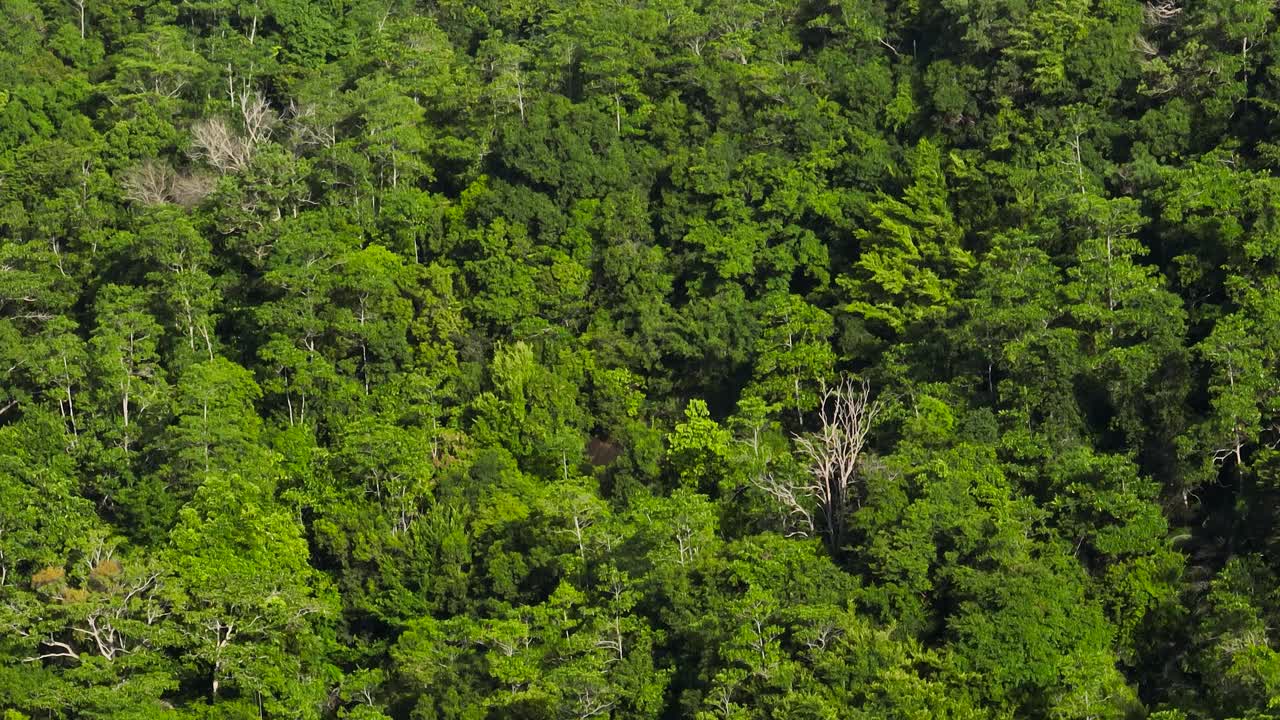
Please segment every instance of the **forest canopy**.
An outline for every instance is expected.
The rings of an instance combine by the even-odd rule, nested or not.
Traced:
[[[3,0],[0,4],[0,714],[5,720],[198,718],[473,720],[1248,719],[1280,718],[1280,299],[1280,14],[1272,0]]]

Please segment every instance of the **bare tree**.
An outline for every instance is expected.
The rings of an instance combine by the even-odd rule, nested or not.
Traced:
[[[766,443],[764,433],[768,423],[762,419],[746,426],[744,435],[736,440],[744,449],[743,460],[749,465],[748,478],[749,484],[768,498],[778,513],[783,534],[787,537],[811,537],[815,530],[812,514],[812,503],[804,489],[808,486],[797,481],[796,474],[785,468],[780,471],[774,469],[775,456]]]
[[[788,481],[771,471],[761,471],[750,479],[752,486],[765,493],[777,506],[782,516],[783,532],[786,537],[810,537],[815,531],[814,521],[809,506],[809,486],[799,485]]]
[[[246,80],[238,84],[228,70],[228,96],[242,127],[242,131],[237,130],[227,119],[216,117],[200,121],[192,127],[192,145],[190,153],[193,158],[203,161],[223,173],[238,172],[247,168],[257,148],[269,140],[280,118],[260,91],[250,87]]]
[[[220,172],[224,173],[240,171],[247,167],[251,158],[252,146],[222,118],[211,118],[196,123],[192,128],[192,146],[190,152],[193,158],[203,161]]]
[[[852,500],[857,500],[853,490],[857,479],[868,435],[884,405],[880,400],[872,400],[870,385],[865,381],[858,384],[845,377],[836,387],[824,390],[819,415],[821,427],[817,433],[796,437],[796,446],[808,461],[813,483],[799,489],[816,503],[830,548],[835,552],[843,541],[845,521]]]
[[[72,0],[73,7],[77,10],[79,19],[79,31],[80,39],[84,40],[86,36],[86,20],[87,0]]]
[[[167,163],[153,159],[147,159],[125,171],[119,179],[126,198],[131,201],[143,205],[160,205],[169,201],[175,181],[175,172]]]
[[[279,120],[279,116],[270,106],[264,95],[258,91],[251,91],[247,90],[236,96],[235,104],[240,112],[242,124],[245,131],[245,140],[250,147],[257,147],[269,140]]]
[[[315,104],[300,104],[291,100],[289,105],[284,114],[283,118],[292,135],[291,141],[293,145],[301,147],[315,147],[328,148],[333,146],[336,142],[336,128],[333,124],[322,121],[318,116]]]
[[[172,203],[188,208],[194,207],[213,191],[217,177],[199,169],[177,171],[167,162],[154,159],[147,159],[121,173],[119,179],[125,198],[140,205],[151,206]]]
[[[1173,0],[1161,0],[1158,2],[1149,2],[1145,3],[1143,10],[1145,20],[1148,25],[1161,25],[1169,22],[1181,14],[1182,8],[1178,7]]]
[[[1141,35],[1137,35],[1134,39],[1134,47],[1148,57],[1155,57],[1159,55],[1159,50],[1156,45],[1146,38]]]
[[[495,54],[484,63],[488,84],[485,92],[493,106],[494,114],[497,115],[501,106],[514,107],[518,110],[522,122],[525,121],[528,96],[528,87],[523,67],[528,59],[527,52],[518,45],[510,44],[500,45]]]
[[[187,208],[196,206],[213,191],[217,181],[216,176],[203,171],[196,170],[180,173],[175,177],[171,191],[171,198],[174,203]]]

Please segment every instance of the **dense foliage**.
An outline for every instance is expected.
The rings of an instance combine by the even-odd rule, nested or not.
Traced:
[[[1280,381],[1280,142],[1280,36],[1274,0],[437,0],[2,0],[0,14],[0,706],[4,718],[574,718],[659,719],[1280,718]]]

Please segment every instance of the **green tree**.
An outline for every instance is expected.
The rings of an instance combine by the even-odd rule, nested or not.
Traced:
[[[483,393],[474,400],[475,420],[470,434],[480,443],[506,447],[518,459],[528,463],[528,469],[544,477],[568,477],[584,457],[583,429],[587,420],[573,381],[561,372],[572,371],[571,367],[547,368],[537,361],[532,347],[521,340],[513,344],[499,347],[495,350],[490,370],[494,391]]]
[[[764,329],[757,341],[757,356],[754,383],[749,389],[765,400],[782,405],[790,405],[796,414],[798,423],[803,424],[805,412],[813,411],[820,401],[820,384],[834,373],[835,355],[829,340],[835,329],[830,314],[794,295],[770,295],[765,298]]]
[[[286,717],[317,717],[336,671],[328,662],[325,649],[332,640],[330,623],[336,608],[332,592],[324,577],[310,567],[308,546],[297,518],[270,496],[270,477],[255,481],[233,474],[208,475],[192,502],[183,508],[164,560],[175,576],[166,593],[174,609],[174,649],[183,656],[184,672],[206,684],[209,702],[233,712],[240,706],[257,705]]]
[[[848,296],[847,310],[870,324],[873,331],[888,339],[900,337],[914,325],[941,322],[955,302],[956,287],[974,265],[974,259],[962,243],[963,233],[949,207],[943,154],[940,149],[922,139],[907,155],[910,181],[901,198],[882,196],[871,204],[869,210],[872,227],[858,232],[859,245],[854,272],[836,279]]]
[[[270,463],[270,456],[262,446],[262,422],[255,409],[255,402],[261,398],[261,391],[249,371],[226,359],[220,358],[191,365],[179,379],[174,389],[174,423],[165,430],[159,442],[170,456],[164,472],[173,474],[169,481],[178,487],[196,488],[210,475],[239,472],[251,475]]]
[[[98,420],[105,443],[127,456],[132,447],[167,410],[168,386],[158,352],[163,330],[147,309],[148,297],[144,291],[132,287],[112,285],[102,288],[95,306],[96,324],[90,346],[94,357]]]

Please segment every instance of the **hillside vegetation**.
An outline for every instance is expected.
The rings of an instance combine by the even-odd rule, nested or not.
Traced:
[[[1280,719],[1280,168],[1280,37],[1275,0],[0,0],[0,715],[5,719],[789,720]]]

